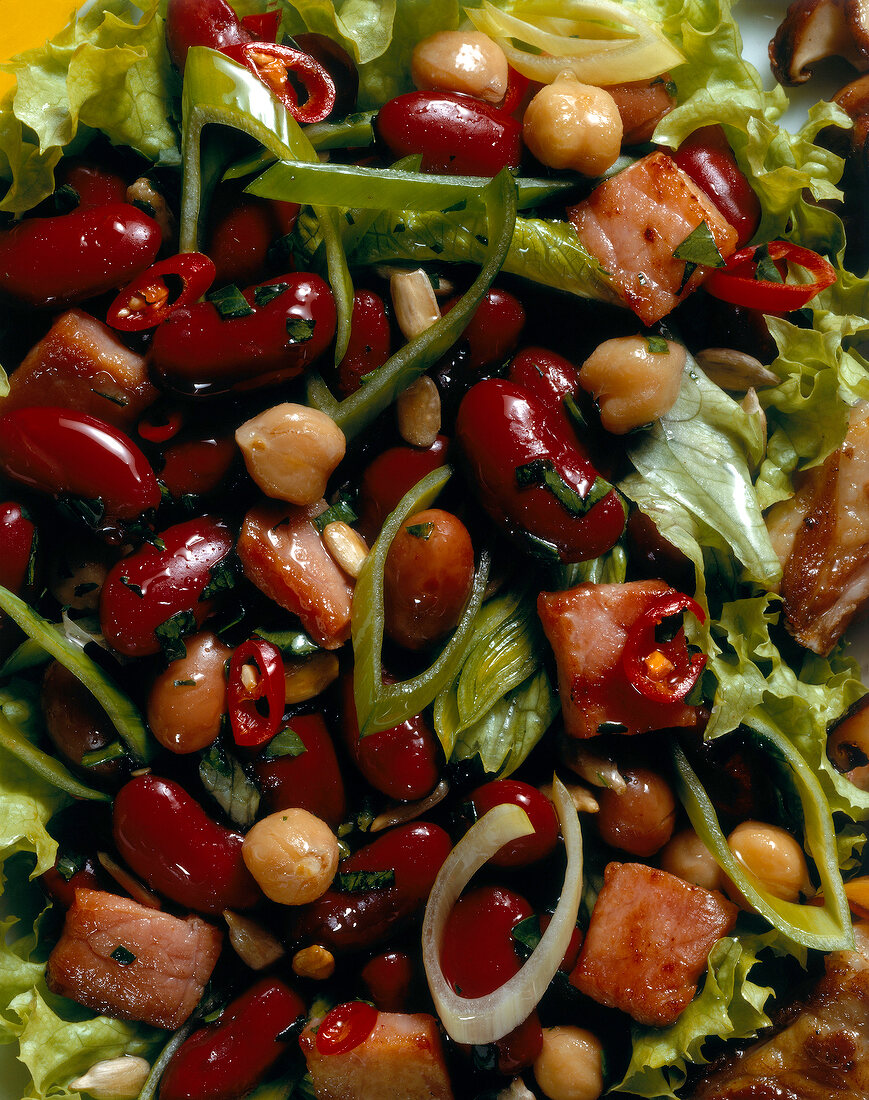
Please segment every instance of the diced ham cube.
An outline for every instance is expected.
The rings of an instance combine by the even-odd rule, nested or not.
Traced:
[[[663,318],[702,281],[711,269],[699,265],[686,280],[686,262],[673,254],[704,221],[724,259],[735,251],[738,235],[708,196],[665,153],[655,152],[597,186],[587,199],[566,211],[583,245],[612,276],[613,285],[629,308],[648,326]]]
[[[365,1041],[343,1054],[321,1053],[317,1050],[314,1030],[309,1026],[300,1036],[300,1045],[305,1055],[317,1100],[452,1100],[453,1094],[445,1061],[442,1042],[435,1019],[427,1014],[381,1013],[372,1031]]]
[[[339,648],[349,637],[353,586],[328,552],[311,519],[326,507],[323,501],[306,509],[279,502],[270,502],[257,506],[247,513],[237,544],[237,552],[247,577],[271,599],[300,618],[304,628],[318,644],[327,649]]]
[[[175,1030],[190,1016],[199,1001],[221,952],[222,932],[194,915],[184,920],[164,912],[145,907],[132,900],[100,891],[79,889],[67,914],[62,936],[49,957],[46,978],[49,989],[98,1012]]]
[[[666,872],[645,865],[610,863],[605,870],[605,881],[596,902],[578,963],[570,977],[571,984],[599,1003],[621,1009],[642,1025],[665,1026],[675,1021],[696,993],[698,980],[706,968],[708,956],[716,941],[733,929],[737,908],[721,895],[690,884]]]
[[[72,309],[58,317],[46,335],[32,349],[10,377],[10,392],[0,403],[0,414],[25,406],[61,406],[96,416],[124,430],[129,430],[136,422],[144,409],[156,399],[157,391],[149,379],[145,357],[127,348],[107,326],[79,309]]]
[[[570,736],[582,739],[597,736],[603,723],[615,723],[624,727],[620,732],[632,734],[667,728],[695,726],[698,708],[681,702],[663,703],[649,700],[631,685],[623,668],[622,653],[630,628],[660,595],[672,591],[664,582],[652,580],[615,584],[584,583],[567,591],[540,594],[538,601],[538,612],[557,661],[559,686],[566,731]]]

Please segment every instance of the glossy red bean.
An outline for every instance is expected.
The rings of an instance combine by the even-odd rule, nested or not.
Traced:
[[[501,847],[490,860],[492,864],[502,867],[520,867],[527,866],[551,854],[557,845],[559,834],[558,819],[551,801],[538,789],[525,782],[513,779],[501,779],[484,784],[473,792],[469,798],[478,818],[498,805],[507,804],[517,805],[526,812],[535,830],[534,834],[514,841]]]
[[[338,388],[343,395],[350,395],[360,388],[362,378],[387,360],[391,350],[391,333],[388,319],[382,297],[370,291],[360,290],[354,294],[351,322],[351,334],[346,353],[338,367]]]
[[[161,231],[154,220],[130,204],[115,202],[96,207],[80,208],[62,216],[24,219],[0,234],[0,292],[31,307],[60,308],[123,286],[153,263],[161,242]]]
[[[335,303],[328,285],[317,275],[287,273],[271,279],[264,285],[285,287],[263,306],[256,306],[256,287],[249,287],[242,293],[252,312],[225,320],[211,301],[176,310],[155,332],[150,352],[151,365],[166,387],[195,397],[221,393],[234,389],[248,389],[290,380],[298,375],[325,350],[334,336],[336,321]]]
[[[269,249],[293,230],[299,211],[298,204],[266,199],[246,194],[237,186],[227,184],[218,189],[211,211],[211,228],[205,252],[210,256],[216,267],[215,286],[233,284],[242,287],[267,278],[269,267]]]
[[[493,379],[480,382],[467,393],[458,412],[457,433],[471,473],[473,488],[489,516],[525,547],[569,563],[597,557],[612,547],[624,530],[625,516],[623,505],[612,488],[586,510],[583,501],[593,491],[598,474],[557,421],[550,417],[543,403],[526,389],[511,382]],[[566,490],[567,501],[563,503],[553,490]],[[553,487],[540,482],[545,475],[552,475]]]
[[[353,689],[353,673],[346,673],[342,679],[342,731],[344,742],[354,762],[368,783],[383,794],[398,800],[414,800],[422,798],[430,793],[440,778],[441,751],[430,724],[423,715],[417,715],[395,727],[360,738]]]
[[[221,488],[238,453],[234,439],[231,435],[223,436],[209,433],[202,436],[173,441],[163,452],[164,464],[160,471],[160,479],[172,497],[177,499],[189,494],[200,496],[209,496]]]
[[[103,585],[100,606],[101,627],[107,641],[119,652],[129,656],[141,656],[161,652],[161,639],[157,632],[162,625],[177,616],[174,626],[160,633],[171,640],[193,632],[204,622],[212,608],[212,600],[202,598],[213,571],[226,557],[233,547],[232,534],[223,523],[210,517],[199,517],[168,528],[160,534],[164,549],[148,544],[114,564]]]
[[[123,786],[116,797],[113,810],[113,836],[119,853],[133,871],[153,889],[182,906],[204,913],[219,913],[226,909],[247,909],[263,896],[241,859],[243,836],[216,823],[178,783],[148,774],[136,777]]]
[[[305,1014],[306,1007],[299,995],[278,978],[271,977],[262,979],[228,1005],[219,1019],[189,1036],[173,1055],[160,1081],[160,1100],[233,1100],[246,1095],[262,1081],[283,1053],[291,1049],[292,1039],[282,1037],[296,1020]]]
[[[290,939],[296,942],[321,944],[334,953],[344,953],[373,947],[387,940],[418,911],[430,892],[438,872],[452,847],[448,834],[437,825],[419,821],[387,831],[339,865],[339,872],[394,870],[394,885],[345,894],[332,888],[316,901],[301,909],[290,925]]]
[[[406,1012],[410,990],[414,975],[413,963],[409,955],[401,951],[388,951],[376,955],[365,964],[360,975],[370,998],[378,1009],[383,1012]]]
[[[67,494],[100,503],[106,519],[131,520],[160,504],[160,491],[155,474],[143,453],[122,431],[95,417],[61,407],[19,407],[0,417],[0,472],[12,480],[38,491],[55,495]]]
[[[501,365],[516,348],[526,321],[525,309],[517,298],[508,291],[495,287],[487,291],[460,339],[467,341],[469,348],[468,370],[475,372]],[[452,299],[447,302],[444,313],[451,309],[458,299]]]
[[[408,490],[423,477],[446,462],[450,441],[446,436],[439,435],[430,448],[423,450],[408,446],[397,446],[381,452],[368,466],[363,474],[360,489],[360,508],[359,527],[365,537],[373,540],[379,532],[384,521]]]
[[[20,593],[27,582],[36,549],[37,531],[35,526],[19,503],[8,500],[0,503],[0,584],[16,594]]]
[[[707,126],[697,130],[684,140],[678,150],[672,154],[677,164],[713,201],[726,219],[738,232],[737,249],[749,242],[758,227],[761,214],[759,199],[741,170],[721,126]]]
[[[474,551],[469,532],[457,516],[438,508],[430,508],[409,516],[399,529],[390,545],[384,569],[385,630],[388,636],[399,645],[412,650],[421,650],[439,641],[457,625],[471,592],[475,568]]]
[[[518,972],[523,964],[511,932],[516,925],[534,913],[526,900],[517,893],[502,887],[483,886],[466,893],[456,904],[447,920],[441,952],[441,963],[445,977],[461,995],[471,998],[487,995],[497,989]],[[497,1043],[499,1072],[514,1073],[531,1064],[539,1053],[542,1043],[542,1034],[536,1010],[525,1021]]]
[[[223,52],[229,47],[242,45],[253,40],[252,33],[242,26],[230,5],[223,0],[169,0],[166,17],[166,38],[170,57],[177,68],[183,72],[188,49],[195,45],[205,46]]]
[[[109,203],[124,202],[126,197],[127,183],[120,174],[93,161],[82,158],[65,158],[61,160],[55,174],[57,187],[67,186],[72,188],[78,196],[78,208],[98,207]]]
[[[42,683],[40,701],[48,737],[61,758],[70,765],[84,769],[93,786],[117,786],[126,770],[126,763],[119,758],[86,766],[83,759],[87,754],[100,752],[117,740],[117,733],[107,715],[89,690],[64,666],[53,660],[47,667]]]
[[[255,776],[262,792],[264,808],[270,813],[291,808],[303,808],[336,828],[344,818],[346,811],[345,789],[332,741],[322,714],[297,715],[288,723],[305,748],[303,752],[278,756],[262,755],[254,765]]]
[[[572,419],[565,403],[566,399],[574,397],[580,391],[577,367],[561,355],[543,348],[531,347],[524,349],[512,359],[508,375],[509,381],[521,386],[533,394],[545,407],[552,422],[557,423],[576,444],[583,455],[585,450],[576,435],[576,421]]]
[[[423,171],[476,176],[495,176],[501,169],[518,167],[522,155],[521,124],[509,114],[471,97],[455,93],[438,91],[417,91],[398,96],[385,104],[378,113],[375,126],[378,137],[396,158],[421,153]]]
[[[330,119],[341,119],[355,109],[358,93],[359,81],[358,70],[350,55],[342,46],[327,35],[315,32],[303,32],[293,36],[294,40],[300,49],[311,56],[324,68],[335,85],[336,95],[335,103],[328,117]]]
[[[320,1054],[339,1055],[350,1052],[366,1040],[376,1026],[378,1015],[377,1009],[363,1001],[353,1001],[336,1006],[327,1013],[317,1030],[315,1041],[317,1050]]]

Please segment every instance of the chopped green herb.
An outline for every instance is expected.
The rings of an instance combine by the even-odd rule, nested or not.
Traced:
[[[306,752],[306,747],[300,736],[290,726],[276,734],[269,743],[263,753],[264,758],[269,759],[286,756],[296,757]]]
[[[563,399],[563,405],[568,416],[577,427],[586,427],[587,423],[583,414],[573,394],[566,394]]]
[[[232,555],[223,559],[211,568],[208,581],[199,598],[200,602],[210,600],[221,592],[232,590],[237,585],[238,567],[237,559]]]
[[[280,282],[271,284],[264,284],[256,287],[254,291],[254,301],[256,306],[261,308],[268,304],[283,293],[288,287],[287,283]]]
[[[253,314],[254,310],[245,299],[237,286],[231,284],[217,290],[209,292],[206,296],[206,300],[212,303],[218,311],[222,319],[226,320],[238,318]]]
[[[249,828],[255,820],[260,801],[260,790],[254,782],[245,772],[238,760],[227,752],[219,743],[215,743],[202,756],[199,767],[200,779],[205,787],[235,824],[242,828]]]
[[[94,582],[87,582],[75,586],[74,591],[74,595],[77,597],[81,597],[95,591],[99,586]]]
[[[102,525],[105,515],[105,507],[101,498],[90,499],[63,493],[58,496],[58,508],[73,521],[82,522],[91,529],[97,529]]]
[[[59,858],[56,863],[56,869],[64,881],[69,882],[74,875],[83,868],[85,861],[84,856],[78,853],[74,855],[65,854]]]
[[[627,728],[624,724],[612,721],[608,721],[599,724],[597,728],[597,734],[622,734],[627,732]]]
[[[52,196],[52,201],[54,208],[56,214],[61,215],[68,214],[78,206],[80,202],[80,196],[78,191],[69,184],[64,184],[56,189]]]
[[[183,638],[194,633],[197,629],[197,623],[193,612],[186,610],[177,613],[155,628],[155,634],[161,646],[165,658],[169,662],[186,657],[186,648]]]
[[[673,254],[675,258],[710,267],[721,267],[725,264],[712,233],[706,222],[702,221],[675,250]]]
[[[521,488],[536,486],[546,488],[572,516],[580,516],[585,514],[612,490],[612,485],[598,475],[584,497],[572,486],[568,484],[556,469],[551,459],[536,459],[531,462],[515,468],[516,484]]]
[[[413,537],[424,541],[428,541],[434,529],[434,523],[429,521],[422,523],[409,525],[405,527],[405,531]]]
[[[91,388],[92,393],[120,407],[126,407],[128,403],[127,399],[119,396],[107,393],[103,391]]]
[[[677,295],[681,294],[684,290],[695,271],[696,271],[698,264],[688,261],[685,265],[680,285],[677,291]]]
[[[129,965],[136,961],[137,956],[123,945],[118,945],[111,953],[111,958],[123,966]]]
[[[443,209],[441,213],[447,214],[447,213],[464,211],[467,206],[467,200],[463,199]]]
[[[347,498],[342,496],[339,500],[313,519],[313,524],[321,534],[327,525],[334,522],[341,522],[352,524],[357,519],[357,515]]]
[[[375,889],[383,889],[393,886],[395,882],[395,872],[391,869],[386,870],[345,872],[337,875],[337,887],[339,891],[349,893],[362,892]]]
[[[313,318],[305,318],[289,317],[286,322],[286,328],[290,343],[295,344],[304,343],[311,339],[314,333],[316,323]]]
[[[519,922],[512,928],[511,935],[519,953],[523,958],[527,958],[532,953],[539,943],[542,937],[539,915],[533,914]]]
[[[253,633],[257,637],[269,642],[281,651],[282,655],[298,658],[305,657],[319,651],[320,647],[314,642],[309,637],[304,631],[269,631],[257,628]]]
[[[647,350],[652,354],[667,354],[669,350],[669,344],[667,340],[661,337],[655,336],[650,336],[646,338]]]
[[[768,247],[765,245],[758,248],[754,254],[754,258],[757,264],[754,277],[758,281],[769,282],[779,284],[783,284],[785,280],[782,276],[776,264],[769,255]]]
[[[196,682],[194,679],[176,679],[173,683],[173,687],[180,687],[195,686]]]
[[[142,587],[138,584],[131,581],[127,575],[122,574],[119,578],[122,584],[142,600],[144,596]]]

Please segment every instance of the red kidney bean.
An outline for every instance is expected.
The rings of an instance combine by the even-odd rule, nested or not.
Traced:
[[[209,433],[204,436],[184,439],[170,444],[163,452],[164,464],[160,472],[160,479],[175,499],[188,494],[203,496],[215,493],[222,485],[238,453],[233,435],[222,436]]]
[[[438,872],[452,847],[448,834],[437,825],[419,821],[388,831],[338,865],[340,872],[394,870],[394,885],[345,894],[332,888],[314,902],[300,909],[291,924],[290,937],[294,942],[318,943],[334,953],[342,953],[374,947],[387,939],[416,913],[430,892]]]
[[[199,517],[171,527],[160,533],[164,549],[148,544],[114,564],[103,585],[100,606],[101,628],[108,642],[119,652],[129,656],[142,656],[160,652],[162,644],[156,630],[174,616],[179,616],[177,638],[194,631],[205,621],[212,607],[212,601],[201,599],[214,569],[229,554],[233,546],[232,534],[223,523],[210,517]]]
[[[518,167],[522,155],[521,124],[507,113],[466,95],[440,91],[416,91],[393,98],[380,109],[375,124],[377,135],[395,158],[421,153],[423,171],[476,176],[495,176],[501,169]]]
[[[223,52],[229,47],[240,46],[254,40],[254,36],[241,24],[231,6],[223,0],[169,0],[166,17],[166,39],[170,58],[177,68],[183,72],[188,49],[195,45],[205,46]]]
[[[467,341],[469,348],[468,370],[476,372],[499,365],[515,350],[525,324],[526,316],[525,310],[520,301],[508,291],[494,287],[486,293],[460,339]],[[447,312],[457,303],[458,297],[447,301],[443,313]]]
[[[254,765],[254,771],[262,792],[264,805],[269,813],[292,808],[303,808],[336,829],[346,814],[346,802],[344,786],[331,738],[322,714],[298,715],[290,721],[290,727],[298,736],[305,750],[299,754],[273,757],[261,756]]]
[[[559,827],[558,819],[551,801],[538,789],[525,782],[513,779],[501,779],[484,784],[473,792],[469,799],[478,817],[501,804],[517,805],[526,812],[535,830],[534,834],[521,838],[503,846],[490,859],[491,864],[501,867],[525,867],[553,853],[558,841]]]
[[[106,519],[131,520],[160,504],[160,489],[151,466],[139,448],[120,430],[94,416],[62,408],[46,406],[17,408],[0,417],[0,471],[11,479],[32,489],[55,495],[68,494],[101,503]]]
[[[360,737],[353,691],[353,673],[346,673],[342,679],[342,732],[345,744],[354,762],[368,783],[383,794],[398,800],[413,800],[422,798],[430,793],[440,778],[441,752],[436,738],[427,720],[419,714],[390,729]],[[384,675],[384,682],[391,682],[391,678]]]
[[[302,51],[310,55],[325,69],[335,86],[336,96],[335,103],[328,117],[330,119],[340,119],[353,111],[356,105],[359,83],[358,71],[353,60],[347,51],[338,43],[324,34],[313,32],[302,32],[294,36],[294,41]]]
[[[203,913],[219,913],[226,909],[247,909],[263,896],[242,860],[243,834],[222,827],[209,817],[200,805],[177,783],[148,774],[136,777],[123,786],[116,797],[113,810],[113,836],[118,850],[130,868],[155,890],[180,905]]]
[[[542,402],[527,390],[508,381],[493,379],[480,382],[467,393],[458,412],[457,432],[472,475],[473,486],[483,506],[493,520],[519,542],[570,563],[597,557],[613,546],[624,530],[625,512],[617,494],[612,488],[585,512],[581,500],[564,503],[541,480],[544,474],[552,475],[556,488],[566,487],[583,499],[592,492],[598,475],[591,463],[583,457],[559,424],[550,416]]]
[[[16,501],[6,501],[0,502],[0,584],[16,594],[20,593],[26,584],[33,556],[36,550],[37,529],[24,510]]]
[[[65,909],[70,908],[75,900],[75,892],[79,889],[100,889],[99,866],[96,858],[90,855],[83,858],[80,866],[69,875],[62,868],[62,854],[59,850],[54,865],[42,874],[41,881],[47,893]]]
[[[456,516],[441,509],[432,508],[416,513],[408,518],[396,534],[389,549],[384,570],[385,629],[388,636],[399,645],[412,650],[424,649],[440,639],[457,625],[471,591],[475,568],[473,545],[466,527]]]
[[[761,210],[759,199],[741,170],[721,126],[707,126],[697,130],[686,138],[672,156],[679,166],[713,201],[727,221],[738,230],[737,248],[741,248],[752,238],[760,222]]]
[[[446,462],[450,439],[440,434],[430,448],[423,450],[408,446],[396,446],[380,453],[368,466],[363,474],[360,489],[360,508],[359,527],[366,538],[373,540],[379,532],[384,521],[408,490],[423,477]]]
[[[82,767],[84,754],[104,749],[118,737],[108,717],[92,695],[71,672],[57,661],[51,661],[46,670],[41,687],[41,704],[47,732],[52,743],[62,758],[76,767]],[[102,781],[119,779],[125,766],[120,758],[85,767],[96,786]]]
[[[216,266],[216,286],[231,284],[239,286],[251,285],[258,279],[265,279],[268,268],[268,256],[270,248],[293,229],[300,209],[298,204],[267,199],[245,194],[240,186],[227,184],[218,189],[211,211],[211,229],[206,250]]]
[[[512,933],[514,927],[521,921],[533,915],[533,909],[523,897],[508,889],[494,886],[483,886],[466,893],[455,905],[447,920],[441,948],[441,965],[447,981],[465,997],[473,998],[487,995],[497,989],[518,972],[522,964]],[[542,1045],[542,1033],[535,1009],[525,1021],[497,1043],[499,1073],[514,1073],[531,1064],[539,1053]]]
[[[269,280],[266,286],[285,285],[285,289],[259,308],[255,304],[256,287],[249,287],[242,293],[252,312],[225,320],[211,301],[176,310],[155,332],[150,351],[150,363],[166,386],[194,397],[226,392],[231,389],[248,389],[290,380],[298,375],[325,350],[334,336],[336,321],[335,303],[328,285],[317,275],[287,273]]]
[[[233,1100],[246,1095],[260,1083],[283,1053],[290,1049],[291,1040],[280,1037],[307,1010],[299,995],[278,978],[262,979],[228,1005],[219,1019],[189,1036],[173,1055],[160,1081],[160,1100]]]
[[[585,454],[585,449],[577,438],[575,421],[570,417],[565,405],[565,398],[574,397],[579,392],[578,371],[574,364],[559,354],[542,348],[531,347],[522,350],[511,363],[507,379],[532,393],[545,407],[552,423],[557,423],[576,444],[581,453]]]
[[[350,395],[359,389],[363,377],[384,363],[389,357],[391,349],[391,335],[389,323],[382,297],[370,291],[361,290],[354,293],[351,323],[351,335],[347,350],[338,368],[338,388],[343,395]]]
[[[369,997],[380,1012],[406,1012],[414,970],[410,956],[400,951],[387,951],[373,957],[361,970],[361,978],[368,991]]]
[[[80,208],[62,216],[24,219],[0,234],[0,292],[33,307],[60,308],[123,286],[153,263],[161,243],[161,232],[155,220],[128,203],[109,203],[101,206]]]
[[[64,158],[58,166],[55,176],[57,187],[66,186],[73,188],[78,196],[78,209],[101,206],[110,203],[124,202],[126,197],[127,183],[121,175],[93,161],[80,158]]]

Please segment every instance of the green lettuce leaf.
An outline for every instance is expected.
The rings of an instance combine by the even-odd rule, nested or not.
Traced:
[[[141,3],[142,15],[138,20],[125,0],[108,0],[93,7],[44,46],[23,53],[3,67],[17,75],[17,87],[0,109],[0,178],[10,183],[0,209],[20,213],[31,208],[54,191],[53,172],[63,150],[69,151],[76,140],[86,141],[94,129],[102,132],[112,143],[132,148],[151,161],[164,165],[180,163],[177,131],[172,122],[171,97],[177,90],[166,50],[159,0]]]
[[[675,1023],[663,1029],[634,1026],[632,1033],[632,1057],[624,1077],[614,1090],[648,1098],[677,1100],[676,1092],[686,1081],[688,1063],[705,1064],[704,1048],[709,1038],[732,1039],[752,1038],[772,1023],[764,1009],[773,989],[755,984],[749,976],[761,950],[774,942],[775,932],[765,936],[749,935],[723,938],[717,942],[710,953],[703,989],[689,1004]]]

